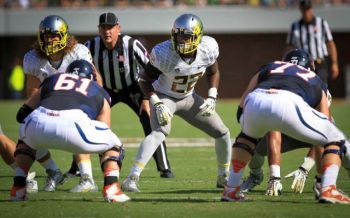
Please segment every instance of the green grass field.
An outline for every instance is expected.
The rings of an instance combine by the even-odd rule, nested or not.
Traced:
[[[216,176],[216,160],[213,146],[209,147],[168,147],[168,154],[176,179],[161,179],[156,169],[155,164],[152,159],[143,172],[140,183],[141,193],[129,193],[133,201],[122,204],[110,204],[103,201],[101,193],[72,194],[67,191],[78,183],[78,177],[58,187],[57,191],[53,193],[47,193],[40,190],[45,182],[45,172],[39,164],[35,163],[32,170],[36,171],[39,185],[39,193],[29,195],[30,201],[24,202],[8,202],[13,173],[9,167],[0,159],[0,217],[118,217],[238,217],[349,217],[350,207],[342,205],[322,205],[316,203],[312,190],[313,178],[315,173],[314,169],[311,171],[303,194],[295,194],[290,191],[291,180],[282,179],[284,194],[278,197],[268,197],[263,194],[267,184],[268,172],[266,162],[264,166],[265,176],[264,182],[253,192],[248,195],[250,201],[238,203],[219,202],[222,190],[215,188]],[[144,137],[136,116],[123,105],[113,108],[112,121],[112,128],[120,138]],[[17,139],[17,131],[18,125],[15,121],[15,115],[22,102],[0,101],[0,122],[5,133],[13,139]],[[220,101],[217,108],[227,126],[231,129],[231,137],[237,135],[239,126],[235,122],[236,101]],[[204,134],[176,117],[174,117],[172,131],[169,138],[209,138]],[[333,114],[338,126],[348,135],[350,135],[350,120],[348,116],[350,109],[350,104],[343,101],[334,101],[332,108]],[[297,168],[306,153],[306,148],[283,154],[281,172],[283,176]],[[71,154],[60,151],[52,151],[53,156],[63,172],[69,168],[71,160]],[[122,180],[128,174],[134,157],[136,153],[136,148],[129,148],[126,143],[126,156],[121,174]],[[346,192],[350,194],[350,181],[346,172],[342,169],[339,174],[338,186]],[[103,178],[98,164],[97,155],[93,155],[93,166],[95,178],[100,189],[103,187]]]

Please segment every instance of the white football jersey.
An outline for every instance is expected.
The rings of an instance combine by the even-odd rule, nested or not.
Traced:
[[[71,52],[66,54],[63,58],[62,62],[57,69],[51,65],[48,59],[37,54],[37,52],[33,49],[26,53],[24,57],[23,63],[24,73],[32,75],[38,78],[42,82],[46,78],[54,74],[59,73],[64,73],[68,65],[75,60],[80,59],[84,59],[92,63],[92,58],[89,49],[83,45],[78,43],[75,46]]]
[[[194,87],[198,80],[200,78],[204,75],[206,68],[214,64],[219,54],[218,44],[214,38],[204,35],[197,49],[196,59],[190,64],[186,63],[173,48],[171,40],[164,41],[153,48],[150,58],[151,63],[162,72],[162,73],[153,84],[154,89],[158,92],[162,93],[174,98],[182,98],[189,95],[194,91]]]

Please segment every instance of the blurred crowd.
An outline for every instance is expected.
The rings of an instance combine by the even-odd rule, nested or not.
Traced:
[[[108,7],[126,8],[127,7],[141,7],[145,8],[156,7],[164,8],[173,7],[182,7],[193,6],[202,7],[207,6],[230,5],[240,5],[252,7],[275,7],[279,8],[294,7],[298,7],[298,0],[0,0],[0,8],[9,8],[20,9],[33,8],[40,9],[50,7],[77,8],[85,8]],[[314,0],[313,3],[314,6],[320,6],[337,5],[350,4],[350,0]]]

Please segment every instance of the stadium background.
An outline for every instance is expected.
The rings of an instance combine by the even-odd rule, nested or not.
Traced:
[[[250,78],[261,64],[278,59],[282,56],[285,50],[286,35],[289,29],[291,22],[299,18],[300,14],[297,6],[284,8],[277,8],[238,6],[214,6],[202,7],[188,6],[183,7],[156,8],[130,7],[119,9],[115,7],[93,8],[77,8],[73,9],[61,8],[47,8],[43,9],[31,8],[27,9],[5,8],[0,8],[0,53],[1,57],[0,66],[0,99],[8,99],[11,95],[8,85],[8,81],[13,61],[16,57],[22,60],[23,56],[31,47],[36,38],[38,25],[43,18],[50,14],[56,14],[65,18],[69,25],[71,33],[75,35],[79,41],[83,43],[97,34],[98,16],[102,13],[109,11],[116,13],[119,18],[123,33],[134,36],[142,41],[149,50],[156,44],[169,38],[172,25],[175,18],[183,13],[195,13],[203,20],[205,33],[216,38],[220,47],[220,53],[219,62],[222,76],[220,90],[220,98],[239,98]],[[338,5],[319,5],[314,7],[314,14],[323,17],[329,22],[338,50],[340,70],[340,75],[338,79],[330,83],[330,89],[334,97],[343,98],[347,96],[347,71],[350,60],[350,8],[350,4]],[[205,80],[201,80],[197,88],[200,93],[206,92]]]

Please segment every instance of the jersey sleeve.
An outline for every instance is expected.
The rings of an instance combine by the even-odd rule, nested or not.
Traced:
[[[90,62],[91,64],[92,62],[92,57],[90,51],[85,45],[81,44],[77,44],[76,47],[76,51],[78,58],[79,59],[83,59]]]
[[[165,61],[162,55],[166,55],[165,52],[162,52],[162,46],[159,44],[153,48],[151,53],[150,56],[150,63],[155,67],[161,71],[162,71],[162,63],[163,65]]]
[[[202,48],[206,54],[206,57],[209,64],[210,65],[214,64],[217,59],[219,56],[219,47],[217,41],[213,38],[209,36],[203,36],[202,41]]]
[[[134,55],[137,61],[143,68],[148,64],[149,60],[149,55],[147,50],[142,44],[139,40],[134,40],[133,45],[133,49]]]
[[[33,50],[32,50],[25,54],[23,61],[23,69],[25,74],[30,75],[28,74],[38,77],[38,75],[36,75],[36,73],[34,65],[38,61]]]

